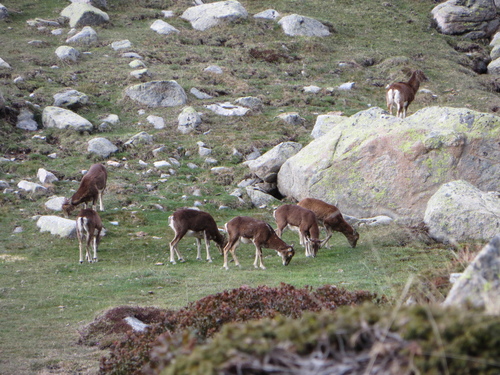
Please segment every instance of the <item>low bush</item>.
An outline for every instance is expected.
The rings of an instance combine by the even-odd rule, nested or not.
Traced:
[[[364,291],[351,292],[331,285],[326,285],[315,290],[309,287],[296,288],[286,283],[277,288],[262,286],[252,288],[245,286],[208,296],[190,304],[177,312],[165,311],[161,313],[164,320],[160,323],[152,325],[145,333],[131,332],[123,339],[112,345],[110,355],[101,359],[100,374],[140,374],[146,372],[155,373],[169,364],[174,357],[205,342],[222,328],[227,323],[248,321],[279,316],[298,318],[306,311],[314,312],[335,310],[340,306],[353,306],[368,301],[375,302],[377,295]],[[119,321],[114,321],[118,326],[123,324]],[[152,351],[155,355],[151,356]]]

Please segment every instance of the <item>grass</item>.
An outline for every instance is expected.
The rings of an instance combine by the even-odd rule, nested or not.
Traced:
[[[284,239],[297,245],[297,254],[286,268],[270,250],[265,251],[267,271],[252,269],[254,249],[243,244],[237,252],[243,268],[223,272],[219,254],[212,265],[194,260],[196,251],[193,240],[181,240],[180,250],[187,259],[186,264],[168,265],[168,243],[173,236],[166,219],[174,209],[201,201],[205,210],[211,212],[220,226],[236,215],[254,216],[273,223],[271,210],[255,209],[229,195],[250,172],[232,157],[233,147],[246,154],[257,148],[263,153],[282,141],[295,141],[307,144],[317,115],[338,110],[351,115],[372,106],[385,107],[384,86],[390,82],[407,78],[408,70],[420,67],[430,79],[424,86],[438,96],[418,95],[409,112],[431,105],[467,107],[484,112],[498,111],[498,95],[488,76],[479,76],[469,68],[470,58],[453,47],[473,45],[487,53],[488,41],[468,41],[442,35],[433,30],[429,12],[436,3],[426,0],[385,2],[341,0],[285,1],[241,1],[251,15],[271,7],[284,15],[294,13],[311,16],[331,25],[334,30],[330,38],[288,38],[275,23],[250,18],[234,24],[220,26],[205,32],[195,31],[179,17],[166,20],[182,32],[176,35],[161,36],[148,29],[163,9],[171,9],[179,16],[192,1],[126,0],[109,4],[110,25],[95,28],[99,37],[98,45],[77,48],[87,52],[77,64],[59,63],[53,51],[65,42],[66,34],[55,36],[48,31],[28,27],[25,21],[36,18],[55,19],[66,4],[59,0],[22,0],[3,4],[12,11],[8,20],[0,23],[0,56],[15,69],[0,72],[1,91],[9,107],[29,106],[40,120],[42,108],[53,103],[52,95],[68,87],[88,94],[92,104],[77,111],[98,126],[102,117],[115,112],[122,123],[104,134],[84,134],[43,128],[35,134],[46,137],[45,141],[17,129],[0,117],[0,155],[17,161],[0,164],[0,180],[8,181],[14,190],[21,179],[36,181],[37,169],[43,167],[60,177],[44,194],[7,193],[0,195],[0,374],[30,374],[38,372],[85,373],[95,371],[101,351],[77,345],[78,330],[108,308],[125,304],[178,308],[207,295],[246,284],[278,286],[282,281],[296,286],[334,284],[351,290],[364,289],[387,296],[391,303],[399,296],[410,275],[414,275],[425,294],[446,292],[432,287],[436,277],[464,267],[449,248],[422,243],[397,226],[379,229],[363,227],[357,249],[350,249],[343,235],[334,235],[332,250],[322,249],[316,259],[306,259],[294,233],[285,232]],[[87,141],[101,135],[120,146],[139,131],[146,131],[154,137],[154,144],[123,149],[109,158],[123,164],[118,168],[110,167],[103,220],[107,233],[101,244],[98,264],[78,264],[77,241],[39,233],[34,216],[50,214],[44,205],[49,195],[69,196],[75,190],[82,171],[100,159],[86,153]],[[199,133],[184,136],[176,131],[179,108],[148,108],[143,116],[138,111],[144,108],[123,97],[123,89],[136,82],[129,75],[129,62],[108,46],[112,41],[130,39],[134,51],[142,55],[154,79],[174,79],[188,92],[193,86],[216,96],[216,102],[231,101],[241,96],[257,96],[265,103],[262,112],[249,116],[228,119],[208,112],[203,106],[214,101],[189,99],[189,104],[204,114]],[[197,141],[206,142],[221,165],[233,167],[233,174],[216,178],[198,155]],[[160,182],[162,172],[151,168],[153,161],[175,157],[182,163],[175,174]],[[282,112],[298,112],[307,122],[298,128],[275,119]],[[146,124],[147,115],[163,116],[167,128],[156,131]],[[274,62],[252,57],[251,50],[283,56]],[[325,90],[349,81],[357,84],[351,92]],[[204,68],[217,63],[226,72],[221,76],[203,73]],[[303,86],[316,85],[324,89],[320,96],[303,93]],[[44,47],[36,48],[26,44],[33,39],[44,41]],[[151,150],[164,145],[166,150],[155,157]],[[139,159],[151,164],[146,169],[138,164]],[[25,82],[13,84],[15,77],[22,76]],[[194,170],[186,166],[191,162],[201,167]],[[469,244],[475,253],[482,244]],[[20,225],[23,233],[12,233]],[[58,159],[47,157],[56,152]],[[198,188],[202,196],[192,194]]]

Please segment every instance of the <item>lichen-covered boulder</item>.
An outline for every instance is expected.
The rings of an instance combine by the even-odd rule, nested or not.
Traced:
[[[406,219],[418,222],[423,219],[428,200],[444,183],[459,179],[465,180],[483,191],[494,191],[498,189],[498,177],[500,173],[500,153],[497,148],[500,141],[500,117],[463,108],[431,107],[425,108],[404,119],[391,116],[384,110],[374,107],[358,113],[336,124],[332,130],[313,141],[283,164],[278,175],[278,187],[281,194],[299,200],[310,196],[330,202],[336,202],[341,211],[357,217],[370,217],[383,214],[396,219]]]
[[[125,95],[137,102],[152,107],[167,107],[183,105],[187,102],[187,96],[183,88],[175,81],[171,80],[172,81],[152,81],[128,87],[125,91]]]
[[[424,221],[429,229],[429,234],[434,238],[443,242],[453,243],[470,240],[487,240],[493,237],[500,232],[500,199],[497,192],[484,192],[478,189],[466,181],[453,181],[442,185],[429,201],[425,212]]]
[[[69,25],[74,28],[78,27],[100,25],[109,22],[109,18],[108,14],[100,9],[89,4],[81,3],[73,3],[62,10],[60,14],[64,17],[69,18]]]
[[[466,1],[460,0],[449,0],[436,6],[431,12],[437,24],[438,30],[444,34],[457,35],[463,35],[471,39],[486,38],[492,35],[497,29],[500,24],[500,20],[497,16],[497,10],[493,0],[470,0]]]
[[[500,314],[500,234],[492,238],[490,242],[481,250],[459,279],[454,283],[444,302],[444,306],[454,306],[465,307],[470,305],[484,309],[488,313]]]
[[[206,30],[224,21],[227,22],[232,22],[236,20],[248,18],[248,14],[244,7],[236,0],[230,0],[226,1],[221,1],[199,5],[186,9],[181,16],[182,19],[189,21],[194,29],[202,31]]]

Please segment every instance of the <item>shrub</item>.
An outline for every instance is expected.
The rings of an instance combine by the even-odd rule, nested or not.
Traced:
[[[277,288],[262,286],[252,288],[245,286],[208,296],[190,304],[175,313],[169,311],[163,313],[164,321],[149,328],[146,333],[131,333],[123,340],[117,342],[112,346],[110,355],[101,359],[100,374],[140,374],[144,371],[154,373],[168,365],[173,358],[201,344],[218,332],[226,323],[273,318],[279,315],[297,319],[305,312],[333,311],[339,306],[351,306],[375,300],[376,295],[365,291],[352,292],[330,285],[326,285],[315,290],[309,287],[296,288],[286,283]],[[148,368],[142,369],[146,363]],[[152,348],[155,355],[151,356]]]

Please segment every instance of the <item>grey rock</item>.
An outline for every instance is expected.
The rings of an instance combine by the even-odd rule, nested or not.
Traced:
[[[41,216],[37,222],[37,226],[41,232],[49,232],[53,235],[59,236],[63,238],[72,238],[76,237],[76,221],[64,218],[57,216],[47,215],[49,216]]]
[[[78,91],[73,89],[71,89],[58,93],[53,96],[54,101],[53,105],[58,107],[77,108],[88,104],[89,99],[87,95]]]
[[[12,69],[12,68],[6,61],[1,58],[0,59],[0,69]]]
[[[188,134],[195,131],[201,123],[201,117],[199,113],[192,107],[185,107],[179,115],[178,118],[178,130],[183,134]]]
[[[201,99],[210,99],[214,97],[201,91],[196,88],[192,88],[190,91],[191,95],[192,93],[196,98]]]
[[[247,18],[248,14],[244,7],[237,0],[230,0],[226,1],[219,1],[212,3],[199,5],[186,9],[181,16],[181,18],[190,22],[194,29],[202,31],[206,30],[222,22],[232,22],[241,19]]]
[[[287,159],[298,153],[302,148],[301,144],[294,142],[284,142],[279,144],[258,158],[254,160],[244,162],[254,174],[264,181],[267,182],[276,182],[278,173],[281,167]]]
[[[179,30],[174,27],[166,22],[162,20],[156,20],[150,27],[151,29],[159,34],[164,35],[168,35],[172,33],[179,33]]]
[[[500,232],[500,199],[494,195],[483,192],[466,181],[452,181],[442,185],[428,202],[424,217],[424,222],[428,225],[430,235],[438,241],[455,244],[459,242],[473,240],[486,240],[493,237]]]
[[[62,211],[62,206],[63,202],[68,198],[64,197],[52,197],[45,203],[45,207],[50,210],[55,211]]]
[[[107,139],[102,137],[91,139],[88,143],[87,151],[95,154],[103,158],[105,158],[114,153],[118,151],[118,147],[117,147],[111,142]]]
[[[277,116],[276,117],[291,125],[300,126],[304,125],[305,123],[305,119],[300,116],[297,112],[290,112],[288,113],[284,113]]]
[[[246,188],[246,192],[250,199],[253,205],[258,208],[263,208],[267,207],[280,205],[282,203],[271,195],[264,192],[259,189],[252,187],[254,186],[250,186]]]
[[[9,15],[8,9],[2,4],[0,4],[0,20],[6,19]]]
[[[48,171],[43,168],[39,168],[37,174],[37,176],[39,180],[42,184],[49,184],[59,180],[53,173]]]
[[[173,106],[184,105],[187,100],[187,96],[183,88],[175,81],[152,81],[128,87],[125,91],[125,94],[133,100],[150,107],[169,107]]]
[[[320,115],[317,116],[315,124],[311,133],[312,138],[318,138],[323,135],[327,133],[338,123],[342,122],[346,118],[339,113],[332,113],[328,114]]]
[[[66,38],[66,43],[74,43],[78,44],[89,45],[98,42],[98,37],[96,32],[93,28],[89,26],[85,26],[80,32],[74,35],[67,39]]]
[[[320,22],[312,18],[295,14],[291,14],[293,15],[286,16],[280,19],[278,23],[282,28],[286,35],[293,36],[320,37],[325,37],[330,35],[330,32],[327,27]]]
[[[116,51],[118,51],[131,48],[132,47],[132,43],[128,40],[119,40],[121,41],[116,41],[111,43],[111,48]],[[136,58],[136,56],[133,57]],[[128,56],[131,57],[133,56]]]
[[[490,314],[500,314],[500,279],[498,275],[500,275],[500,235],[496,235],[491,240],[478,254],[472,262],[453,285],[446,298],[443,304],[446,306],[453,306],[461,308],[465,308],[470,305],[483,309]]]
[[[78,27],[100,25],[109,22],[109,18],[108,14],[98,8],[88,4],[78,3],[73,3],[62,10],[60,14],[64,17],[69,18],[69,23],[70,27]]]
[[[162,116],[149,115],[146,119],[155,129],[164,129],[165,127],[165,122]]]
[[[35,131],[38,129],[38,124],[34,119],[34,114],[29,110],[25,108],[22,108],[19,115],[18,116],[16,124],[16,127],[24,130]]]
[[[228,102],[218,103],[207,105],[205,105],[206,108],[219,115],[226,116],[243,116],[248,113],[251,109],[244,107],[235,105]]]
[[[100,9],[105,10],[107,9],[107,0],[69,0],[73,3],[81,3],[90,5]]]
[[[45,187],[39,184],[32,182],[24,180],[21,180],[17,185],[18,188],[27,192],[31,192],[32,193],[40,191],[45,191],[46,189]]]
[[[55,53],[56,55],[60,60],[67,61],[77,62],[80,56],[80,52],[76,49],[74,47],[68,46],[61,46],[56,49]]]
[[[476,0],[472,1],[454,0],[449,0],[434,7],[431,12],[437,24],[438,30],[442,33],[452,35],[463,35],[468,38],[475,39],[482,38],[486,38],[494,34],[500,24],[500,19],[498,19],[496,6],[492,0]]]
[[[253,17],[255,18],[271,20],[275,20],[279,18],[280,16],[279,12],[273,9],[268,9],[254,15]]]
[[[147,133],[145,132],[141,132],[131,137],[132,138],[125,143],[125,146],[137,146],[143,144],[152,144],[153,142],[153,137]]]
[[[56,127],[54,128],[63,129],[72,128],[77,131],[91,131],[93,127],[92,123],[79,115],[75,113],[70,110],[58,107],[53,106],[49,106],[44,108],[42,115],[42,122],[44,127],[47,128]]]

